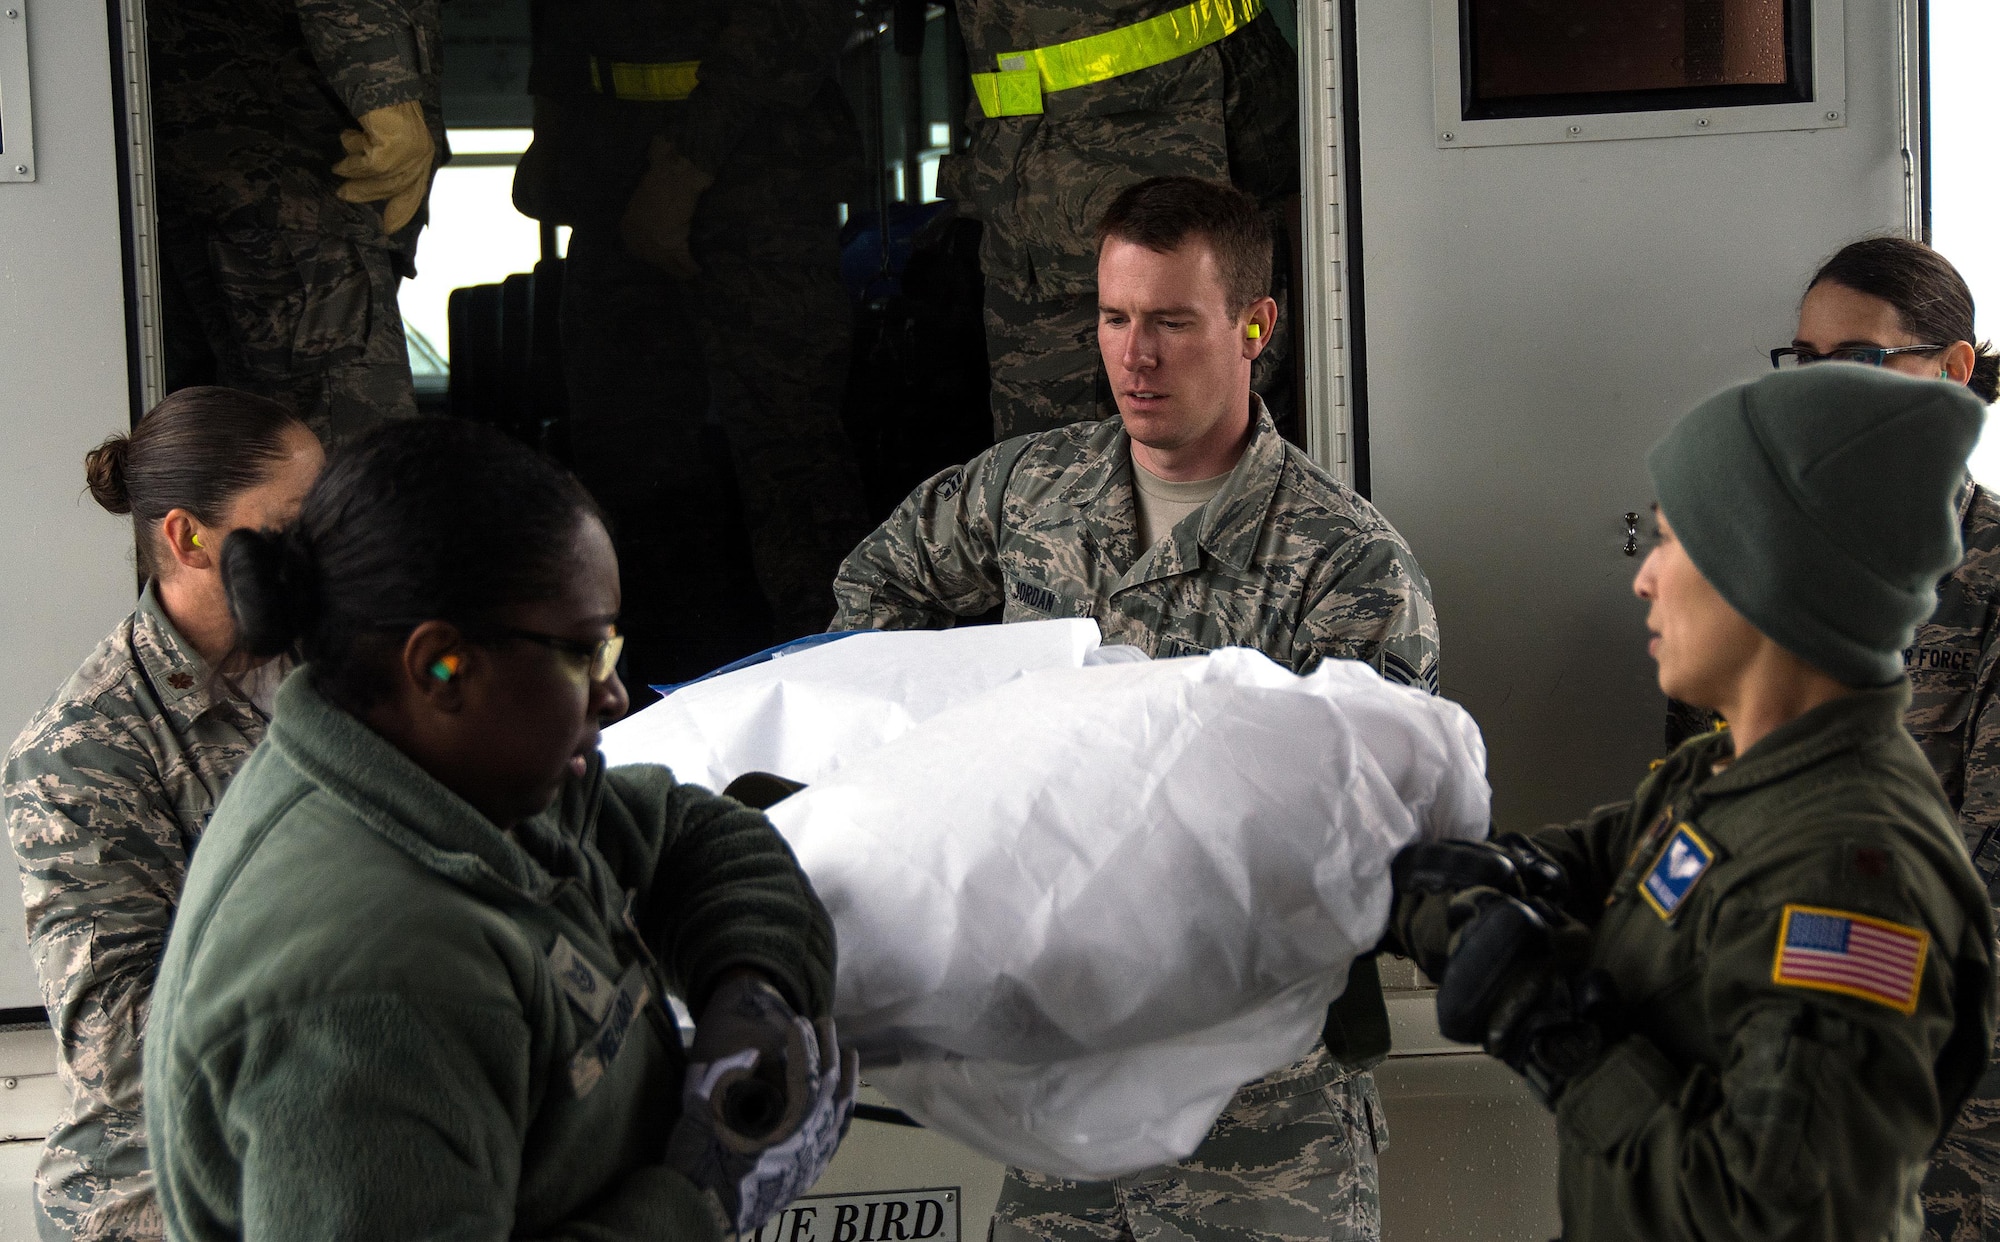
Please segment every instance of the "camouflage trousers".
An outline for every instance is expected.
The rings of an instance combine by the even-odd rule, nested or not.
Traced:
[[[330,448],[352,439],[384,420],[416,415],[406,340],[397,302],[400,256],[390,249],[364,245],[342,237],[279,231],[230,232],[171,226],[162,229],[163,294],[169,389],[209,382],[273,398],[294,408]]]
[[[1094,293],[1042,298],[1004,281],[987,281],[984,312],[991,377],[991,397],[996,441],[1114,415],[1116,411],[1097,346],[1097,305]],[[1276,291],[1280,312],[1271,340],[1254,365],[1251,386],[1264,398],[1284,431],[1291,408],[1292,329],[1283,282],[1287,268],[1281,253]]]
[[[1926,1242],[1980,1242],[2000,1238],[2000,1036],[1996,1036],[1993,1059],[1972,1098],[1963,1106],[1950,1133],[1935,1152],[1921,1190]]]
[[[642,680],[681,681],[779,640],[823,630],[833,617],[832,580],[841,561],[870,528],[860,475],[839,416],[851,334],[851,312],[838,280],[830,206],[823,233],[783,234],[737,209],[707,228],[729,232],[708,242],[698,215],[693,252],[704,273],[693,288],[630,257],[614,231],[576,226],[567,253],[562,318],[574,464],[579,476],[612,517],[624,582],[623,615],[635,672]],[[704,435],[712,426],[726,443],[740,498],[735,513],[711,463]],[[770,608],[768,621],[744,612],[738,533],[746,527],[754,585]]]
[[[1372,1074],[1350,1072],[1328,1061],[1320,1072],[1276,1082],[1252,1083],[1237,1094],[1200,1147],[1187,1161],[1107,1182],[1073,1182],[1010,1168],[993,1219],[989,1242],[1313,1242],[1377,1242],[1381,1236],[1377,1154],[1389,1138]]]

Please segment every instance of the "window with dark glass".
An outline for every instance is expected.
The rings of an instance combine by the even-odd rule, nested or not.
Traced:
[[[1810,0],[1460,0],[1463,115],[1466,120],[1792,103],[1810,101]]]

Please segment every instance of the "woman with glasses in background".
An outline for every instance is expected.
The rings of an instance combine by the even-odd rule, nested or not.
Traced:
[[[1904,653],[1913,696],[1904,722],[1933,768],[1955,812],[1976,869],[2000,904],[2000,684],[2000,498],[1968,479],[1956,499],[1964,559],[1938,586],[1938,606]],[[1856,362],[1961,385],[1990,405],[2000,390],[2000,356],[1975,336],[1973,295],[1953,265],[1929,246],[1900,237],[1875,237],[1849,244],[1824,263],[1807,287],[1792,344],[1771,350],[1772,364],[1782,370],[1832,360]],[[1933,1158],[1923,1194],[1926,1238],[2000,1237],[2000,1067],[1991,1068]],[[1669,743],[1709,726],[1675,703],[1669,719]]]

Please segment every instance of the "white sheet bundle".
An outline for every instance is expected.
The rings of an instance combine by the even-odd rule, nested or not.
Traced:
[[[1387,919],[1390,858],[1417,837],[1483,837],[1489,814],[1483,747],[1472,720],[1454,704],[1385,682],[1363,665],[1334,661],[1304,679],[1245,649],[1170,661],[1084,665],[1094,641],[1076,643],[1074,621],[851,639],[694,686],[605,735],[607,757],[667,762],[686,778],[724,783],[740,755],[800,757],[804,765],[748,764],[814,783],[771,811],[834,917],[841,946],[836,1011],[843,1040],[863,1049],[869,1082],[917,1118],[996,1158],[1060,1176],[1097,1179],[1180,1159],[1196,1147],[1239,1084],[1296,1060],[1310,1048],[1356,954],[1374,946]],[[811,702],[811,729],[841,728],[828,704],[844,704],[858,724],[818,750],[792,738],[783,705]],[[713,704],[732,693],[723,683],[762,671],[744,690],[743,735],[720,739]],[[865,702],[876,684],[918,705],[901,720]],[[877,683],[864,666],[879,661],[896,671]],[[704,716],[699,737],[684,725],[689,712]],[[672,707],[679,722],[648,721]]]

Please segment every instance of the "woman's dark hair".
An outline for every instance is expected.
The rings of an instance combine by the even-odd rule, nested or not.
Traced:
[[[494,430],[456,419],[427,418],[387,423],[351,445],[322,475],[308,494],[297,521],[283,531],[235,531],[222,549],[221,570],[240,652],[260,658],[293,649],[309,663],[320,690],[351,711],[364,711],[387,693],[395,654],[416,624],[433,618],[475,627],[508,605],[546,600],[560,593],[573,558],[573,540],[584,517],[600,517],[596,504],[575,479],[545,458]]]
[[[130,434],[113,436],[85,455],[86,476],[91,497],[112,514],[133,515],[139,570],[148,577],[157,574],[157,529],[171,510],[184,509],[205,525],[217,526],[238,496],[268,480],[273,466],[287,456],[287,438],[308,428],[289,408],[266,398],[226,388],[205,386],[176,390],[143,416]]]
[[[2000,395],[2000,360],[1989,343],[1975,340],[1974,300],[1963,278],[1947,259],[1923,243],[1896,236],[1882,236],[1851,243],[1825,262],[1814,276],[1807,289],[1828,281],[1887,303],[1896,310],[1905,332],[1926,342],[1946,345],[1960,340],[1975,345],[1975,362],[1967,387],[1989,405]]]

